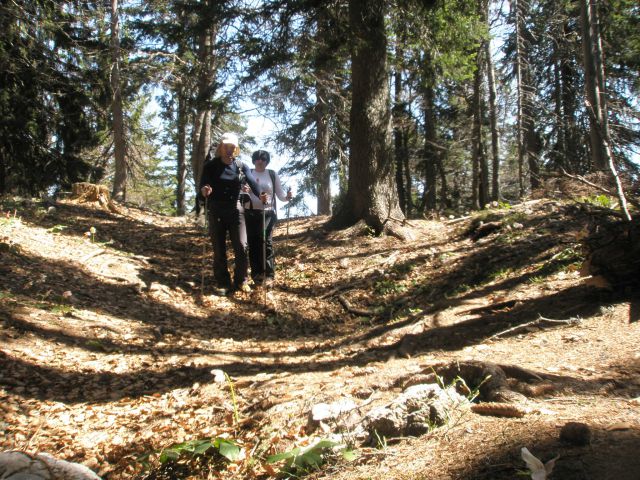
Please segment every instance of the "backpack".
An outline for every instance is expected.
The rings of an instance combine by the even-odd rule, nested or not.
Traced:
[[[243,165],[241,161],[236,158],[234,158],[234,160],[236,167],[238,171],[238,180],[242,186],[245,182],[246,176],[242,167]]]
[[[275,192],[276,186],[276,175],[275,171],[271,169],[267,169],[271,179],[273,192],[272,193],[272,207],[274,211],[277,211],[276,204],[276,196]]]

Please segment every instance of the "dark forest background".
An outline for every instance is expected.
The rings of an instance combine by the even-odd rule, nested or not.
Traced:
[[[68,190],[72,183],[84,181],[109,185],[113,198],[178,216],[187,214],[207,149],[222,131],[238,131],[245,149],[253,147],[241,105],[251,104],[277,124],[270,140],[291,158],[281,173],[299,178],[298,202],[306,194],[314,195],[318,214],[331,214],[336,225],[347,225],[361,219],[380,232],[390,219],[482,208],[491,202],[517,201],[539,189],[550,176],[567,174],[582,177],[598,172],[614,178],[617,173],[626,185],[637,183],[640,136],[640,7],[636,0],[472,0],[223,1],[219,0],[83,1],[14,0],[0,5],[0,194],[40,196]],[[162,122],[153,122],[147,111],[155,102]]]

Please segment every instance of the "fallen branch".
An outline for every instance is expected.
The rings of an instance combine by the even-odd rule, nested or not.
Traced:
[[[516,332],[527,328],[534,325],[539,326],[543,323],[555,324],[570,325],[575,324],[580,322],[580,318],[573,318],[566,320],[560,320],[550,319],[540,316],[539,318],[533,321],[524,324],[518,325],[503,331],[497,333],[488,338],[488,340],[495,339],[507,334]]]
[[[349,301],[342,295],[337,295],[337,299],[347,312],[357,315],[362,316],[372,316],[376,314],[371,311],[364,309],[360,309],[353,307]]]
[[[93,258],[103,254],[107,252],[107,251],[108,250],[104,249],[99,250],[99,251],[91,253],[80,259],[79,263],[84,264],[89,260]]]
[[[448,225],[449,225],[461,222],[462,221],[472,218],[471,214],[467,216],[465,216],[457,218],[443,222]]]
[[[607,165],[615,183],[617,196],[620,203],[621,209],[625,216],[626,220],[630,222],[632,219],[627,206],[627,201],[619,175],[615,166],[613,152],[610,143],[610,138],[608,130],[604,129],[597,116],[591,103],[587,100],[585,100],[588,112],[594,126],[595,125],[599,136],[602,143],[605,148]]]
[[[340,291],[352,289],[354,285],[350,283],[348,284],[341,285],[332,289],[319,297],[317,298],[321,299],[325,299],[331,297]]]

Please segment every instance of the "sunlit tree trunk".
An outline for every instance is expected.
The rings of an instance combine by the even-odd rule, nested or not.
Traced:
[[[316,78],[316,95],[315,116],[316,136],[315,140],[316,170],[317,215],[331,215],[332,211],[331,200],[331,177],[330,136],[329,89],[327,83],[330,77],[328,69],[328,61],[324,59],[316,62],[315,70]],[[326,13],[322,9],[318,23],[318,44],[322,43],[331,32],[326,24]]]
[[[185,202],[187,169],[186,158],[186,144],[187,140],[186,135],[187,114],[186,101],[182,86],[177,89],[176,96],[178,101],[177,120],[177,166],[176,179],[177,183],[176,194],[176,212],[178,216],[183,216],[186,212],[186,200]]]
[[[199,185],[205,158],[211,143],[211,120],[212,116],[211,105],[211,99],[214,94],[214,82],[216,71],[216,64],[214,50],[215,41],[217,34],[217,26],[214,22],[204,26],[198,40],[198,87],[195,108],[195,115],[192,136],[192,144],[191,163],[194,177],[195,185]],[[208,4],[212,9],[214,0],[208,0]]]
[[[491,193],[491,200],[498,201],[500,197],[499,171],[500,169],[499,144],[497,97],[495,79],[495,73],[491,50],[491,43],[488,38],[485,42],[485,55],[487,74],[487,84],[489,96],[489,116],[491,135],[491,162],[492,166]],[[486,1],[484,8],[487,24],[489,16],[489,6],[490,2]]]
[[[328,93],[324,85],[320,81],[316,83],[316,94],[317,98],[316,105],[316,135],[315,144],[317,175],[317,215],[331,215],[331,179],[330,156],[329,146],[330,140],[329,115],[327,105],[327,97]]]
[[[521,16],[519,4],[523,0],[514,0],[512,7],[514,9],[515,17],[516,53],[515,59],[517,107],[516,124],[517,151],[518,165],[519,196],[523,197],[525,193],[524,178],[524,160],[525,156],[524,135],[523,119],[524,115],[523,102],[524,102],[523,85],[522,60],[523,42],[521,28],[523,23]]]
[[[474,209],[479,209],[485,206],[487,202],[488,183],[487,164],[482,135],[482,120],[483,114],[482,103],[482,70],[480,67],[481,59],[479,54],[478,59],[478,68],[474,76],[474,88],[472,101],[473,115],[472,142],[473,147],[472,156],[472,205]]]
[[[375,232],[380,233],[386,230],[394,231],[393,222],[405,219],[399,205],[394,181],[391,142],[390,101],[387,61],[387,41],[385,27],[385,16],[387,3],[383,0],[350,0],[349,5],[350,20],[354,39],[352,47],[352,103],[350,117],[350,152],[347,196],[339,212],[334,213],[333,222],[335,226],[349,226],[363,219]]]
[[[396,167],[395,176],[400,208],[406,216],[410,216],[411,206],[411,186],[407,143],[408,143],[407,123],[408,119],[406,102],[404,98],[403,81],[403,64],[404,50],[403,46],[406,41],[406,30],[404,25],[400,25],[400,30],[398,33],[398,40],[395,49],[396,58],[394,76],[394,105],[392,110],[393,122],[393,134],[395,166]]]
[[[118,0],[111,0],[111,52],[112,60],[110,81],[112,90],[112,124],[115,162],[115,170],[112,194],[112,198],[119,201],[126,201],[126,192],[127,174],[125,136],[124,131],[124,121],[120,73],[120,54]]]

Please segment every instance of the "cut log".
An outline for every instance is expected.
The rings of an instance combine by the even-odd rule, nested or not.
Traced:
[[[111,199],[108,187],[101,185],[92,184],[87,182],[72,183],[72,194],[71,199],[80,202],[98,202],[104,209],[116,213],[120,213],[117,207]]]
[[[99,202],[101,194],[108,200],[110,199],[108,187],[102,185],[98,185],[85,182],[81,182],[72,184],[72,199],[84,202]]]
[[[595,226],[591,228],[590,234],[584,241],[587,252],[586,259],[582,266],[581,271],[582,275],[590,275],[594,277],[603,277],[614,291],[623,291],[640,287],[640,220],[636,218],[630,222],[610,220],[605,222],[601,221]]]

